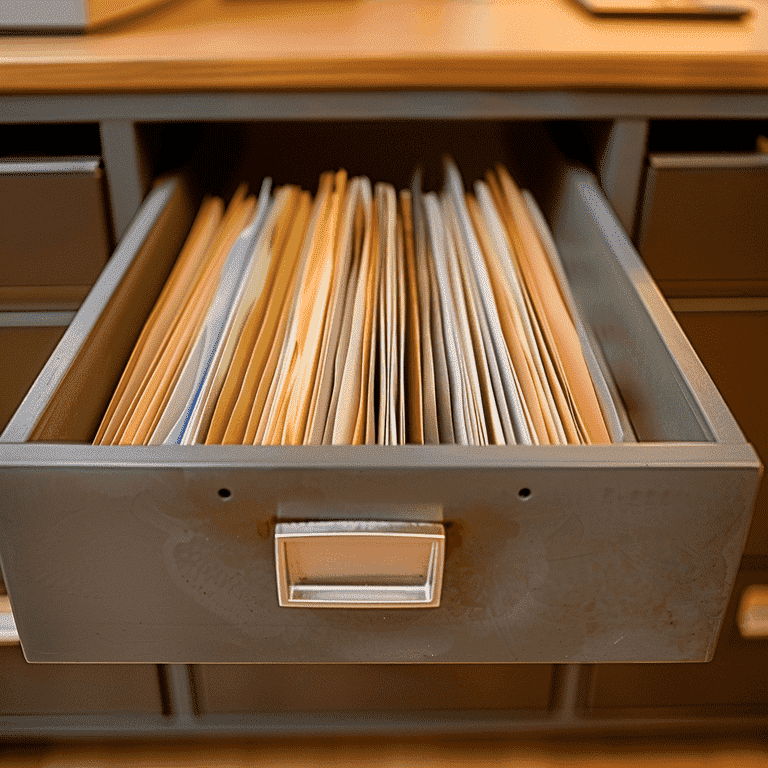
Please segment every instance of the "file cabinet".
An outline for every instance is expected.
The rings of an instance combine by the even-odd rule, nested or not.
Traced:
[[[556,46],[572,44],[538,38],[527,52],[484,59],[451,58],[446,68],[419,66],[407,54],[420,44],[400,39],[394,59],[355,57],[360,41],[339,46],[339,30],[347,24],[331,24],[327,15],[313,16],[312,30],[290,30],[279,9],[271,22],[248,26],[253,10],[237,6],[238,25],[233,32],[224,25],[229,44],[225,54],[204,34],[192,45],[190,56],[172,58],[167,67],[147,66],[145,55],[121,67],[119,82],[109,78],[106,66],[70,62],[73,67],[61,81],[35,64],[35,41],[25,41],[26,51],[14,51],[6,73],[27,73],[27,89],[5,94],[3,119],[16,122],[99,121],[107,151],[104,153],[115,231],[121,233],[147,193],[145,128],[172,124],[183,133],[183,125],[217,120],[244,124],[276,118],[291,122],[339,121],[342,118],[354,123],[378,119],[400,129],[401,121],[426,118],[445,124],[467,122],[472,117],[484,122],[501,120],[571,120],[615,117],[619,123],[642,122],[650,117],[720,114],[736,116],[768,113],[767,88],[749,55],[710,56],[711,40],[697,44],[689,27],[680,32],[696,63],[678,55],[649,57],[646,80],[639,78],[629,57],[600,36],[606,33],[573,15],[577,12],[542,2],[539,11],[550,25],[548,29],[565,30],[562,40],[578,41],[582,67]],[[504,665],[497,678],[492,665],[168,665],[161,669],[164,712],[175,716],[165,720],[158,715],[99,720],[104,732],[135,736],[141,727],[143,733],[178,737],[198,734],[289,734],[311,730],[319,732],[445,733],[458,731],[501,734],[634,728],[707,730],[764,729],[766,706],[753,687],[728,704],[731,694],[711,699],[707,710],[681,714],[687,703],[669,693],[670,708],[664,709],[661,697],[644,699],[632,687],[652,685],[636,666],[621,678],[621,666],[550,664],[572,660],[552,653],[543,665]],[[726,530],[725,516],[738,507],[741,510],[752,504],[743,494],[735,506],[728,490],[735,484],[727,478],[744,470],[755,487],[757,465],[654,287],[633,261],[630,270],[622,257],[620,270],[602,275],[605,296],[621,297],[622,313],[615,304],[617,324],[601,328],[606,351],[615,365],[642,439],[661,442],[655,446],[628,446],[627,456],[638,455],[624,470],[616,466],[616,453],[588,460],[571,456],[548,456],[548,471],[540,466],[541,456],[500,458],[498,474],[484,483],[482,473],[489,468],[474,459],[460,457],[443,477],[505,497],[497,505],[528,504],[519,508],[533,521],[543,513],[536,505],[538,487],[559,495],[552,507],[573,509],[574,495],[582,494],[576,507],[587,520],[595,513],[592,479],[604,471],[638,492],[608,498],[606,510],[624,509],[624,516],[605,518],[608,529],[611,522],[624,524],[628,540],[655,511],[657,527],[649,526],[644,540],[649,558],[670,542],[670,516],[681,493],[698,515],[679,521],[678,531],[704,535],[713,519],[717,530]],[[139,488],[151,486],[152,498],[189,501],[190,509],[205,505],[225,535],[255,539],[253,512],[246,505],[210,506],[207,491],[227,487],[236,501],[241,488],[249,495],[261,492],[263,483],[234,484],[255,471],[256,460],[240,452],[198,457],[192,450],[183,462],[158,452],[144,462],[126,451],[118,459],[87,455],[92,449],[76,443],[88,440],[100,408],[87,401],[108,398],[102,369],[94,378],[70,376],[59,397],[80,394],[82,400],[67,405],[77,419],[57,418],[56,409],[49,411],[49,439],[78,424],[77,430],[59,435],[67,441],[62,445],[32,443],[2,446],[15,477],[51,470],[44,483],[25,479],[21,487],[13,481],[17,497],[32,513],[30,540],[52,522],[51,507],[42,513],[42,496],[52,498],[56,489],[68,505],[56,504],[61,525],[31,547],[30,571],[48,575],[69,568],[75,601],[82,601],[75,615],[52,602],[43,613],[49,629],[57,622],[64,635],[49,634],[49,648],[67,643],[68,654],[93,647],[93,627],[83,644],[80,623],[97,610],[109,634],[102,647],[105,653],[140,653],[151,638],[168,648],[168,637],[158,639],[157,624],[125,620],[148,608],[143,598],[157,601],[158,587],[167,574],[159,560],[148,570],[144,559],[168,531],[143,539],[141,520],[127,548],[114,543],[122,526],[136,510],[131,501]],[[563,251],[575,254],[585,239],[594,246],[588,252],[601,253],[598,243],[628,244],[613,216],[594,218],[591,232],[577,224],[605,203],[593,182],[576,171],[567,178],[586,192],[577,216],[556,176],[541,165],[541,189],[534,190],[550,216]],[[553,530],[547,543],[560,565],[553,578],[565,610],[537,637],[546,642],[557,636],[558,621],[577,619],[580,604],[573,588],[589,576],[578,559],[569,560],[576,541],[595,532],[579,531],[572,514]],[[654,606],[634,616],[628,603],[647,584],[637,582],[637,549],[623,547],[627,560],[595,559],[598,580],[605,578],[605,570],[623,569],[631,578],[620,584],[604,605],[614,604],[616,621],[635,620],[647,628]],[[215,658],[185,656],[185,661],[222,661],[234,658],[243,648],[232,636],[224,644],[218,627],[204,623],[211,614],[204,604],[194,622],[182,624],[184,634],[197,635]],[[43,597],[45,582],[30,587],[31,581],[14,575],[21,573],[22,563],[11,555],[12,597],[19,605],[19,624],[23,634],[34,630],[32,613],[23,612],[33,590],[35,602]],[[506,4],[489,8],[475,4],[457,10],[463,14],[491,14],[494,23],[463,23],[455,29],[493,29],[504,36],[514,14],[526,14],[532,9]],[[680,581],[678,568],[687,564],[671,557],[655,563],[688,591],[676,608],[697,594],[706,611],[717,604],[723,613],[729,588],[718,587],[720,598],[701,591],[699,582]],[[99,345],[126,321],[138,323],[151,302],[112,302],[111,329],[90,314],[92,332],[105,333]],[[323,459],[309,469],[300,455],[276,454],[271,468],[338,473],[340,463],[349,468],[356,460]],[[53,720],[29,720],[23,728],[12,714],[3,720],[4,733],[45,734]],[[290,69],[279,70],[275,40],[296,40],[295,49],[307,58],[293,63]],[[728,530],[727,579],[734,581],[744,534]],[[69,523],[88,516],[85,503],[95,493],[103,500],[89,506],[106,510],[85,535]],[[355,28],[380,30],[386,40],[388,25],[364,4]],[[167,600],[153,609],[158,624],[176,618],[184,599]],[[436,488],[440,479],[437,459],[422,468],[422,475],[407,481]],[[678,483],[679,494],[665,497],[664,487],[650,477],[644,493],[635,478],[653,470],[655,477]],[[620,631],[603,645],[601,661],[611,653],[620,661],[625,638]],[[245,38],[260,52],[243,66],[231,58]],[[422,31],[433,51],[452,46],[433,25]],[[124,335],[103,368],[119,368],[117,361],[130,348]],[[515,500],[522,474],[535,492],[528,503]],[[137,253],[143,249],[132,233],[115,254]],[[83,721],[68,721],[64,729],[71,734],[95,733]],[[418,459],[397,457],[397,471],[417,472]],[[147,258],[159,244],[160,231],[147,227]],[[353,471],[369,480],[387,466],[359,466]],[[315,688],[325,685],[343,689],[344,696],[322,696]],[[732,608],[725,612],[720,637],[732,632]],[[602,297],[582,285],[581,293],[597,308]],[[99,355],[89,361],[87,344],[78,355],[78,364],[95,365]],[[576,277],[590,274],[590,262],[574,263]],[[97,585],[89,578],[92,568],[111,576]],[[418,681],[433,686],[434,694],[412,690]],[[711,665],[662,666],[671,669],[705,670]],[[282,488],[314,489],[295,481],[282,481]],[[216,3],[194,2],[189,5],[193,14]],[[137,480],[124,486],[118,477],[127,470]],[[765,553],[752,555],[751,572],[762,573],[757,562]],[[102,390],[83,396],[83,380]],[[759,643],[745,664],[760,663]],[[521,650],[513,641],[506,646],[507,659]],[[159,16],[172,27],[178,10]],[[316,52],[321,37],[335,52]],[[617,333],[629,324],[635,331],[642,327],[642,335]],[[533,486],[530,474],[541,471],[542,485]],[[93,310],[109,303],[105,295],[89,306]],[[228,173],[216,174],[203,182],[214,185]],[[496,514],[492,503],[475,518]],[[490,38],[474,35],[478,44],[493,46]],[[119,41],[102,40],[102,54]],[[639,381],[645,374],[658,377],[652,385]],[[724,473],[722,483],[706,484],[717,473]],[[559,488],[550,479],[567,470]],[[671,83],[682,92],[657,92]],[[157,290],[161,269],[148,282]],[[136,27],[144,51],[149,39]],[[60,549],[59,534],[67,537],[67,550]],[[711,91],[706,98],[692,89],[704,87]],[[209,472],[205,480],[195,481],[203,467]],[[746,95],[730,91],[734,87],[753,90]],[[158,653],[151,657],[154,661],[172,661]],[[623,158],[643,153],[635,146]],[[318,635],[307,632],[307,648]],[[467,574],[478,561],[463,563]],[[483,645],[474,642],[471,653],[479,653]],[[483,146],[482,139],[469,144],[470,149]],[[581,35],[574,35],[569,25],[578,25]],[[516,22],[514,29],[537,28]],[[72,562],[83,569],[77,575],[71,569]],[[596,656],[581,656],[582,661],[598,661]],[[348,50],[349,58],[339,57],[338,50]],[[471,582],[483,594],[481,580]],[[118,597],[110,606],[106,593]],[[190,39],[199,34],[191,24]],[[64,95],[48,95],[60,87]],[[723,574],[715,568],[712,581]],[[180,233],[164,232],[171,240]],[[583,615],[585,634],[590,621]],[[591,320],[603,317],[604,307]]]

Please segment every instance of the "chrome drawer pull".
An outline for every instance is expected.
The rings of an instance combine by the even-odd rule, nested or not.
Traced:
[[[431,523],[407,523],[372,521],[326,521],[303,523],[278,523],[275,532],[275,553],[279,604],[284,607],[339,608],[414,608],[435,607],[439,606],[443,571],[445,538],[443,525]]]

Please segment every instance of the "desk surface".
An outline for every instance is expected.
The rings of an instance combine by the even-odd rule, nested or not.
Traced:
[[[174,0],[145,16],[89,35],[0,37],[0,93],[205,91],[209,90],[463,88],[520,89],[659,89],[768,90],[768,0],[745,0],[754,12],[742,21],[598,20],[568,0]]]

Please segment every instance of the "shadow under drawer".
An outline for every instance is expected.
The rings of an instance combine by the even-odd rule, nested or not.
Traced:
[[[744,571],[739,574],[713,660],[707,664],[604,664],[595,666],[591,694],[591,706],[601,714],[610,709],[648,709],[674,707],[692,709],[706,707],[763,706],[768,713],[768,639],[742,639],[736,621],[736,609],[742,594],[748,585],[768,582],[768,571]],[[669,621],[676,621],[673,615],[669,614]],[[659,606],[659,611],[666,612],[664,606]]]
[[[157,667],[153,665],[96,665],[30,664],[25,661],[20,645],[0,646],[0,715],[26,715],[120,713],[161,714],[162,708]]]
[[[549,704],[553,670],[551,665],[464,664],[443,666],[419,664],[403,665],[293,665],[275,664],[271,665],[200,665],[195,668],[195,685],[200,711],[205,714],[253,711],[395,711],[546,709]]]

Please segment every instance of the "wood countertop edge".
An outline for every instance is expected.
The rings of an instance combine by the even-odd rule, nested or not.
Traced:
[[[624,53],[596,54],[544,53],[485,56],[326,58],[179,60],[147,57],[133,60],[98,58],[85,60],[42,57],[31,59],[0,57],[0,94],[69,93],[143,93],[227,91],[396,90],[420,89],[551,90],[667,90],[768,91],[768,54],[738,54]]]

